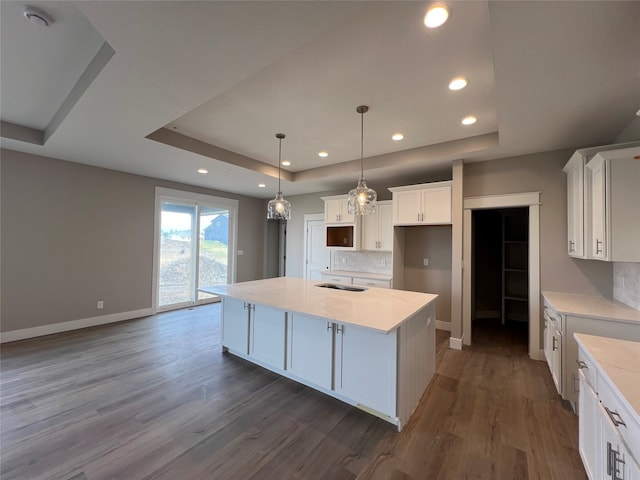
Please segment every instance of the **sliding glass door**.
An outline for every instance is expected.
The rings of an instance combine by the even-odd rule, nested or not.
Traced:
[[[200,292],[199,288],[211,285],[234,282],[234,265],[236,210],[237,201],[185,192],[178,192],[158,187],[156,195],[157,222],[156,235],[156,309],[160,311],[184,307],[215,300],[216,296]]]

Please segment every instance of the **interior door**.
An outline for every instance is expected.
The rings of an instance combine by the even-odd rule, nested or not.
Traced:
[[[321,273],[330,269],[330,249],[326,247],[325,230],[325,223],[321,220],[307,220],[306,237],[306,267],[305,278],[309,280],[322,280]]]

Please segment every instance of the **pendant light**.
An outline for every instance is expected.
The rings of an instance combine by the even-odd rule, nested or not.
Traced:
[[[280,186],[281,182],[280,172],[281,168],[281,149],[282,141],[285,137],[285,134],[279,133],[275,135],[279,140],[278,171],[278,191],[274,199],[270,200],[268,204],[267,219],[270,220],[289,220],[291,217],[291,206],[289,202],[283,198]]]
[[[356,188],[352,189],[348,194],[348,214],[365,215],[375,213],[376,209],[377,194],[374,190],[367,187],[364,177],[363,135],[363,115],[369,110],[368,106],[361,105],[357,107],[356,111],[361,115],[361,175]]]

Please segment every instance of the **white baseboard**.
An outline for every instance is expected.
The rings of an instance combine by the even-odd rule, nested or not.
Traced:
[[[100,325],[138,318],[154,314],[152,308],[147,308],[138,310],[118,313],[52,324],[0,333],[0,343],[4,343],[68,331]]]
[[[463,346],[463,339],[461,338],[457,339],[459,338],[450,337],[449,348],[452,349],[458,350],[462,350]]]
[[[451,322],[436,320],[436,329],[448,331],[451,331]]]

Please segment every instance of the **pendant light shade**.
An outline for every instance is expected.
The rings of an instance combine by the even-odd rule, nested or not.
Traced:
[[[289,220],[291,217],[291,207],[290,202],[283,198],[280,186],[281,180],[280,176],[281,162],[281,151],[282,141],[285,137],[285,134],[277,133],[275,137],[279,139],[278,171],[278,191],[274,199],[270,200],[268,204],[267,219],[270,220]]]
[[[369,108],[365,105],[357,107],[356,111],[361,115],[361,176],[356,187],[348,192],[348,214],[365,215],[375,213],[376,209],[377,195],[375,191],[367,187],[364,177],[363,135],[363,117]]]

